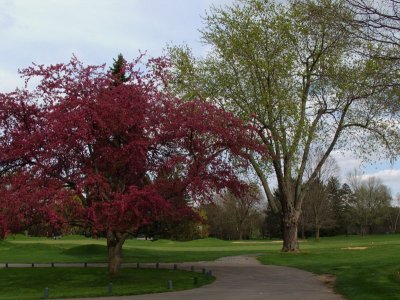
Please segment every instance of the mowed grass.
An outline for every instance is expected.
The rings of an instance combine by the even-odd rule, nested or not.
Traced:
[[[180,242],[165,240],[149,241],[132,239],[126,241],[123,247],[123,262],[173,262],[196,261],[206,261],[214,260],[220,257],[253,253],[263,253],[266,249],[277,250],[281,247],[280,242],[276,243],[268,241],[256,242],[239,242],[223,241],[216,239],[212,239],[196,240],[188,242]],[[28,238],[20,235],[10,237],[5,241],[0,242],[0,263],[33,263],[70,262],[107,262],[107,252],[105,239],[97,239],[85,238],[78,236],[71,236],[56,240],[41,238]]]
[[[400,235],[383,235],[379,236],[369,236],[363,237],[357,236],[324,238],[319,241],[311,241],[301,244],[301,251],[296,254],[290,254],[271,251],[259,258],[263,264],[285,265],[310,271],[319,274],[332,274],[336,276],[336,280],[335,289],[347,299],[400,299]]]
[[[357,236],[323,238],[318,242],[311,239],[300,242],[301,252],[294,254],[280,253],[281,243],[276,241],[223,241],[215,239],[198,240],[187,242],[178,242],[166,240],[151,241],[135,240],[129,240],[125,243],[123,251],[123,262],[173,262],[213,260],[224,256],[260,253],[260,261],[265,264],[285,265],[299,268],[319,274],[332,274],[337,277],[335,290],[349,299],[400,299],[400,235],[376,235],[363,237]],[[54,240],[42,238],[28,238],[21,236],[15,236],[0,243],[0,262],[103,262],[107,260],[105,240],[101,239],[97,240],[84,238],[78,236],[66,237],[59,240]]]
[[[107,270],[103,268],[48,268],[0,269],[0,299],[43,299],[45,286],[50,289],[50,298],[102,296],[108,296],[108,281]],[[0,263],[33,263],[68,262],[107,262],[106,240],[102,239],[93,239],[76,236],[68,236],[57,240],[42,238],[27,237],[19,235],[10,237],[5,241],[0,241]],[[256,245],[254,249],[250,249],[245,245],[211,239],[186,242],[176,242],[164,240],[155,241],[129,240],[124,244],[123,255],[123,262],[173,262],[211,260],[225,256],[256,252],[260,253],[260,245]],[[174,290],[191,289],[212,282],[214,278],[206,278],[203,274],[174,270],[134,269],[122,268],[120,277],[112,279],[113,287],[113,295],[125,295],[151,293],[167,291],[167,280],[173,280]],[[193,286],[193,277],[198,277],[198,285]]]
[[[120,276],[110,279],[107,275],[107,269],[103,268],[29,268],[25,269],[15,268],[0,269],[0,300],[11,299],[16,300],[31,299],[43,299],[45,289],[47,286],[49,298],[63,298],[84,297],[109,296],[109,283],[112,282],[112,295],[127,295],[153,293],[172,291],[168,289],[168,281],[172,279],[173,287],[173,291],[194,288],[211,282],[215,279],[198,273],[177,270],[155,269],[132,269],[122,268]],[[194,286],[194,277],[197,277],[198,283]]]

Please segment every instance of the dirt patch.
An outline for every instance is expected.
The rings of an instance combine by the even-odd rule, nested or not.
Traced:
[[[333,289],[335,284],[336,278],[337,277],[331,274],[321,274],[323,275],[318,275],[318,279],[330,288]]]
[[[343,250],[365,250],[369,248],[367,247],[349,247],[345,248],[340,248]]]

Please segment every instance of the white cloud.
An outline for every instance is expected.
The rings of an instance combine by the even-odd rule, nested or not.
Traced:
[[[350,151],[333,151],[331,155],[336,161],[339,167],[342,179],[344,179],[347,174],[351,172],[355,169],[359,169],[362,165],[362,161],[363,160],[358,157],[354,157],[356,156]]]
[[[386,161],[379,161],[379,159],[370,159],[374,162],[368,164],[359,157],[358,157],[350,151],[333,151],[332,156],[337,162],[340,168],[341,180],[345,183],[347,175],[357,169],[362,174],[361,179],[365,180],[371,177],[376,177],[380,179],[383,184],[387,185],[390,189],[393,196],[400,192],[400,163],[396,163],[392,165]]]
[[[374,177],[378,178],[386,185],[390,188],[393,196],[400,192],[400,170],[398,169],[385,169],[372,173],[364,174],[361,176],[362,180],[366,180],[369,178]]]

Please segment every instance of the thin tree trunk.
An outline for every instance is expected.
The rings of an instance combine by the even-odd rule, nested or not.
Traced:
[[[238,226],[235,228],[237,228],[238,236],[239,240],[243,240],[243,228],[242,223],[244,222],[239,222]]]
[[[315,239],[318,241],[320,238],[320,230],[319,217],[317,212],[319,211],[317,210],[314,211],[315,219],[315,224],[314,222],[315,226]]]
[[[400,214],[400,208],[399,206],[398,211],[395,222],[394,227],[394,233],[398,232],[397,231],[397,226]]]
[[[301,235],[303,240],[307,239],[306,238],[305,233],[305,224],[304,217],[302,217],[301,228]]]
[[[118,235],[114,233],[110,232],[107,235],[108,260],[108,266],[109,276],[113,277],[119,275],[121,265],[122,249],[123,244],[125,240],[124,238],[118,237]]]

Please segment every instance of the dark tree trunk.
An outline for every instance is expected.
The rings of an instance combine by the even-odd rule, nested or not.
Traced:
[[[300,212],[298,211],[294,211],[292,212],[283,212],[282,227],[283,231],[283,244],[282,251],[285,252],[297,252],[299,248],[298,245],[298,223]]]
[[[295,189],[294,185],[287,184],[285,188],[285,185],[281,186],[280,191],[280,198],[282,209],[282,221],[283,241],[282,252],[297,252],[299,248],[298,243],[298,225],[300,217],[301,209],[295,207]]]
[[[320,226],[316,225],[315,232],[315,239],[318,241],[320,238]]]
[[[118,234],[113,233],[109,232],[107,235],[108,260],[108,266],[109,276],[113,277],[119,275],[120,267],[121,267],[122,247],[125,240],[124,238],[118,237]]]
[[[394,225],[394,229],[393,233],[396,233],[397,231],[397,225],[399,220],[400,214],[400,209],[399,207],[398,211]]]
[[[244,231],[242,222],[241,221],[238,227],[237,226],[238,236],[239,240],[243,240]]]
[[[300,218],[302,219],[301,226],[301,236],[304,241],[306,239],[305,232],[305,224],[304,217]]]

